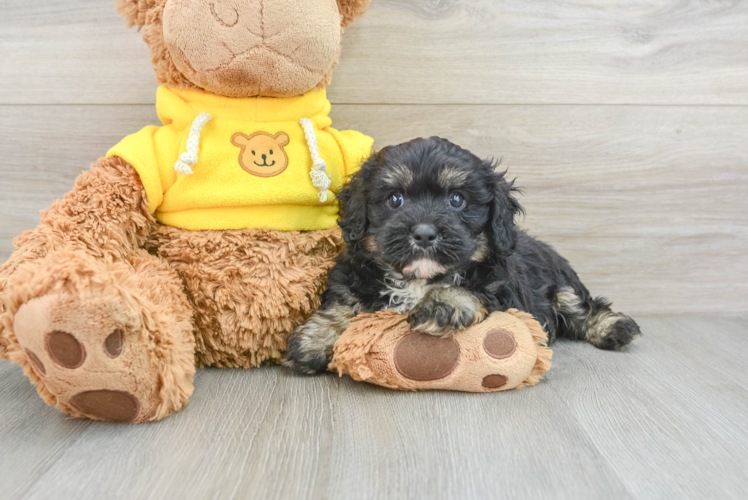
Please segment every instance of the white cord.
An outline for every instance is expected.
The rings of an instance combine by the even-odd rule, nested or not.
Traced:
[[[198,162],[198,154],[202,129],[208,122],[212,120],[212,116],[207,113],[200,113],[192,123],[186,145],[186,151],[180,155],[178,160],[174,166],[175,170],[182,175],[188,176],[194,173],[191,167],[195,166]]]
[[[320,202],[325,203],[328,197],[328,190],[332,183],[331,179],[326,170],[326,162],[320,157],[318,145],[313,123],[309,118],[301,118],[299,121],[303,129],[313,163],[310,175],[313,185],[320,190],[319,196]]]

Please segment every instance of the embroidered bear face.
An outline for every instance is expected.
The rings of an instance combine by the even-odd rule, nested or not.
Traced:
[[[239,164],[248,173],[261,177],[270,177],[278,175],[288,167],[288,157],[284,149],[289,143],[289,136],[284,132],[280,132],[275,135],[264,132],[257,132],[248,136],[242,133],[237,133],[232,136],[231,141],[234,146],[241,148],[239,156]]]

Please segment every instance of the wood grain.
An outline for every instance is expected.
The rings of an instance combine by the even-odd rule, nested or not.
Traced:
[[[621,106],[413,106],[341,105],[334,107],[333,118],[339,128],[356,128],[376,137],[378,147],[420,136],[443,135],[483,156],[504,157],[503,165],[526,191],[521,200],[528,212],[521,225],[554,246],[573,263],[593,293],[611,297],[618,308],[631,313],[675,313],[720,311],[731,314],[748,311],[748,216],[748,115],[740,108],[719,107]],[[39,211],[70,189],[76,176],[124,136],[157,121],[153,106],[0,106],[0,176],[4,181],[0,186],[0,261],[10,256],[12,237],[37,225]]]
[[[561,2],[529,2],[522,0],[374,0],[368,14],[345,31],[343,54],[330,93],[335,103],[509,103],[748,104],[748,3],[727,1],[652,0],[631,2],[577,0]],[[152,103],[156,87],[147,49],[136,30],[127,31],[107,0],[47,0],[41,1],[3,0],[0,10],[0,104],[98,103],[131,104]]]
[[[603,352],[583,343],[561,342],[555,345],[554,366],[538,387],[491,395],[440,392],[400,393],[329,375],[311,378],[298,377],[279,367],[253,370],[198,370],[194,396],[186,410],[159,423],[136,426],[109,424],[70,419],[43,404],[18,367],[0,360],[0,481],[6,499],[91,498],[261,498],[265,499],[490,498],[494,499],[705,498],[742,499],[748,484],[748,397],[742,382],[748,357],[748,317],[730,319],[702,316],[693,317],[638,318],[645,335],[626,352]]]
[[[2,497],[7,498],[19,498],[64,455],[69,448],[86,433],[89,423],[85,421],[66,418],[46,405],[24,375],[20,367],[0,359],[0,418],[2,422],[0,426],[0,481],[2,485]]]
[[[748,487],[748,392],[742,382],[748,367],[745,360],[734,356],[747,346],[745,319],[732,319],[699,317],[686,319],[665,318],[643,322],[645,336],[626,353],[604,353],[586,345],[560,343],[556,346],[555,359],[562,359],[549,383],[571,408],[578,422],[608,464],[618,470],[625,487],[636,498],[740,498]],[[718,488],[714,480],[721,477]]]

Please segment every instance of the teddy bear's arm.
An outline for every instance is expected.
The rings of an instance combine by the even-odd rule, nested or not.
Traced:
[[[22,264],[31,264],[43,258],[49,253],[66,247],[83,252],[96,259],[120,261],[134,248],[142,247],[155,221],[150,212],[144,189],[136,172],[131,165],[118,157],[101,159],[77,178],[74,189],[41,213],[40,223],[35,229],[25,232],[14,240],[15,251],[10,258],[0,269],[0,316],[3,311],[3,297],[6,282]],[[3,326],[0,322],[0,346],[2,341]]]

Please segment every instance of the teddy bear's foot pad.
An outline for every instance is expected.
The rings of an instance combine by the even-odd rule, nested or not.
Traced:
[[[117,422],[141,422],[149,419],[159,404],[158,373],[141,337],[143,330],[135,314],[123,303],[112,299],[94,298],[85,301],[62,293],[54,293],[29,301],[19,309],[14,324],[16,335],[38,377],[46,389],[56,397],[58,408],[74,416]]]
[[[551,353],[546,344],[546,338],[539,324],[526,313],[511,310],[504,313],[496,312],[480,323],[446,338],[435,337],[429,334],[410,330],[406,317],[389,310],[357,317],[335,345],[335,354],[329,369],[350,375],[357,380],[363,380],[387,387],[412,390],[439,389],[479,392],[499,391],[535,384],[550,366]]]
[[[77,393],[70,398],[70,403],[83,413],[100,420],[120,422],[132,422],[138,415],[140,408],[139,400],[133,395],[123,391],[103,390],[94,390]]]
[[[426,333],[414,332],[403,337],[395,346],[393,356],[395,368],[405,378],[416,381],[430,381],[442,379],[447,376],[457,367],[460,357],[460,348],[454,338],[439,338]]]

